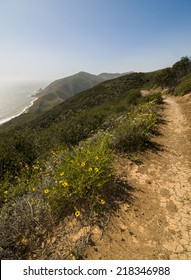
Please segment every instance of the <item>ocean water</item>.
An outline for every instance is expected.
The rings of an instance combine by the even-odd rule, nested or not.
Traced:
[[[40,80],[17,79],[15,78],[0,78],[0,125],[21,114],[25,112],[27,108],[29,108],[33,103],[36,99],[37,98],[30,95],[34,95],[40,88],[44,88],[46,86],[50,83],[50,81]]]

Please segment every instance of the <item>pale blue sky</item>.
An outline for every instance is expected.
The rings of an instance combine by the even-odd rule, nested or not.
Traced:
[[[0,0],[0,77],[26,77],[48,79],[57,79],[81,71],[85,71],[96,74],[104,72],[149,71],[172,65],[183,56],[191,54],[191,0],[186,0]]]

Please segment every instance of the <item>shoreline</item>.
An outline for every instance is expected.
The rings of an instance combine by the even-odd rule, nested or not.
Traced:
[[[35,99],[31,101],[30,104],[31,105],[26,106],[21,112],[13,116],[5,118],[0,120],[0,126],[13,119],[25,113],[28,113],[28,109],[32,106],[33,106],[34,102],[39,99],[37,98],[39,97],[35,97],[32,93],[31,95],[28,96]]]

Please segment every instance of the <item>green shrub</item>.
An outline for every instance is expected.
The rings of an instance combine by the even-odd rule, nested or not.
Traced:
[[[154,103],[149,103],[147,104],[139,105],[134,111],[130,112],[126,118],[122,118],[120,122],[116,127],[113,132],[112,147],[125,152],[141,150],[145,147],[149,140],[152,132],[153,134],[156,130],[156,122],[157,120],[155,111],[155,107]]]
[[[182,96],[190,92],[191,92],[191,79],[189,80],[187,80],[187,81],[180,84],[175,90],[175,95],[179,95]]]
[[[163,104],[163,99],[161,93],[152,93],[148,95],[143,98],[143,102],[147,102],[145,103],[153,101],[157,104]]]

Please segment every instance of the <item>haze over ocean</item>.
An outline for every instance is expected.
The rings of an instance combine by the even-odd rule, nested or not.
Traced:
[[[31,97],[31,95],[35,93],[38,89],[43,88],[49,83],[48,81],[19,79],[9,78],[0,78],[0,125],[5,122],[18,115],[25,111],[28,107],[32,105],[32,103],[36,99],[35,97]]]

